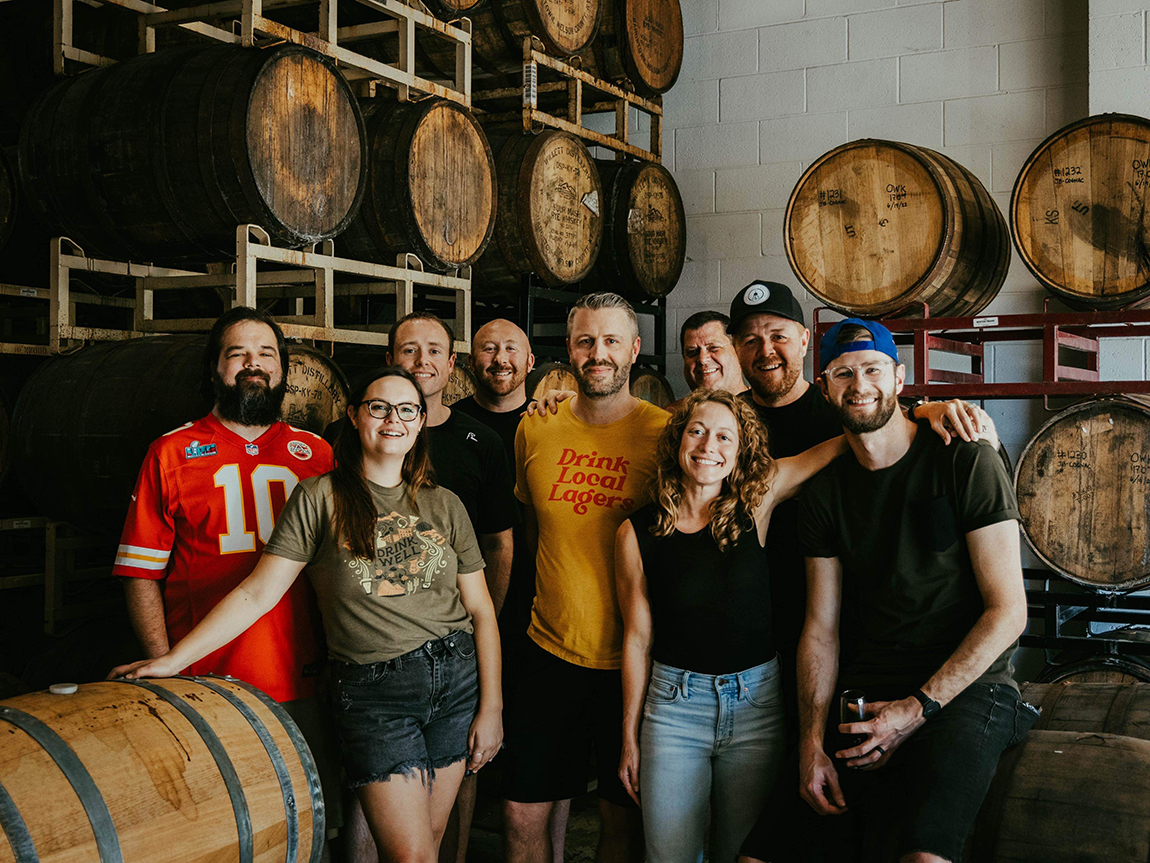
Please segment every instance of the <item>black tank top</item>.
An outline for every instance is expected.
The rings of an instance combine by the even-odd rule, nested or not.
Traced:
[[[653,626],[652,658],[660,663],[704,674],[735,673],[770,661],[776,654],[773,636],[768,559],[752,524],[742,532],[734,546],[721,553],[708,527],[692,535],[676,531],[666,537],[655,537],[650,531],[656,517],[656,507],[649,504],[630,518],[638,540],[646,579]]]

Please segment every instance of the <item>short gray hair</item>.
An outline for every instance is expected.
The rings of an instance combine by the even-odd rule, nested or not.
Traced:
[[[625,311],[631,323],[633,332],[633,338],[638,338],[639,332],[638,318],[631,304],[624,298],[616,293],[608,292],[598,292],[584,295],[572,306],[567,317],[566,332],[567,338],[570,339],[575,315],[578,310],[585,309],[589,310],[618,309]]]

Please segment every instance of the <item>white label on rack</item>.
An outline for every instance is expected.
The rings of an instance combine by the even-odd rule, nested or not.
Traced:
[[[37,289],[33,288],[21,288],[19,294],[24,297],[37,297],[38,293]]]
[[[973,326],[977,328],[998,326],[999,318],[996,316],[989,316],[987,317],[975,317],[973,320]]]
[[[599,214],[599,207],[598,192],[593,190],[584,195],[581,202],[597,217]]]
[[[533,61],[525,61],[523,64],[523,106],[529,108],[533,108],[537,107],[537,64]]]
[[[31,527],[32,521],[29,519],[14,519],[12,523],[13,529],[22,529]]]

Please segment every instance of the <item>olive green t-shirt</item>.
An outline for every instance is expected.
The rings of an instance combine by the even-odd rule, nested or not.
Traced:
[[[391,489],[368,483],[376,506],[376,555],[370,559],[358,558],[332,535],[332,486],[328,475],[301,480],[282,512],[264,551],[292,560],[310,563],[306,570],[317,594],[330,655],[337,660],[362,664],[390,660],[457,630],[472,631],[471,618],[462,604],[456,574],[480,571],[484,564],[467,512],[457,496],[443,487],[419,489],[414,507],[403,484]]]
[[[926,426],[920,426],[908,451],[897,463],[881,470],[865,470],[849,451],[807,482],[800,501],[799,544],[804,556],[818,558],[838,557],[843,569],[840,633],[840,682],[843,687],[904,686],[913,689],[922,686],[952,654],[985,609],[977,583],[964,535],[979,528],[1020,517],[1014,492],[998,453],[987,443],[969,443],[956,439],[948,446]],[[978,682],[1013,684],[1011,663],[1014,644],[992,663]]]

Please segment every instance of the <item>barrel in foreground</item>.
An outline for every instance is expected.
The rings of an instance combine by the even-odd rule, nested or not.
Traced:
[[[157,860],[235,860],[244,863],[318,863],[324,837],[324,804],[312,756],[297,727],[279,705],[253,687],[228,678],[170,678],[146,681],[120,681],[58,687],[0,702],[0,727],[5,743],[0,749],[0,828],[0,863],[61,859],[125,863],[150,863]]]

